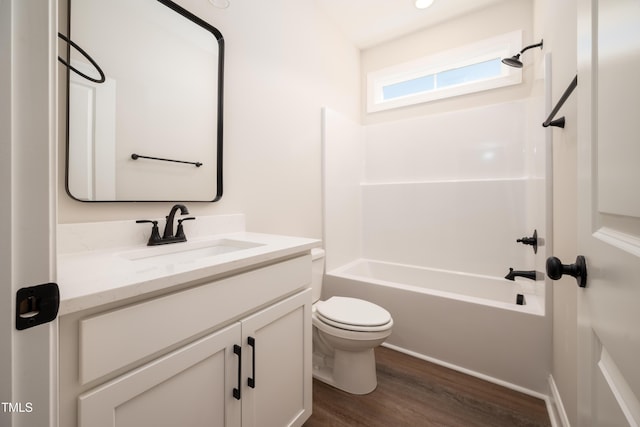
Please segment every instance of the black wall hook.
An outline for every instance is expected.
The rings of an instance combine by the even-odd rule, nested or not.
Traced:
[[[565,124],[565,120],[564,116],[554,120],[554,118],[558,111],[563,105],[576,87],[577,85],[577,74],[565,91],[547,119],[542,125],[544,127],[552,126],[564,128]]]

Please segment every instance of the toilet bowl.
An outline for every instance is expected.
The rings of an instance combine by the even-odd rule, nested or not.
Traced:
[[[372,303],[358,299],[342,297],[332,297],[326,301],[320,301],[314,304],[312,313],[314,357],[313,364],[313,375],[318,379],[344,391],[354,394],[366,394],[371,392],[377,387],[377,379],[374,349],[385,341],[391,333],[393,322],[389,313],[382,308]],[[324,309],[331,308],[335,305],[340,306],[344,314],[348,314],[354,324],[346,323],[344,319],[332,314],[327,315]]]
[[[312,310],[313,338],[313,375],[316,379],[353,394],[368,394],[376,388],[377,382],[374,348],[383,343],[391,334],[393,323],[390,313],[382,307],[362,299],[334,296],[324,301],[319,301],[323,266],[325,253],[321,250],[314,250],[312,254],[314,271],[313,285],[314,291],[314,302]]]

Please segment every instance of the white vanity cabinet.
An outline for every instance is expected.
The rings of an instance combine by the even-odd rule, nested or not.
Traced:
[[[311,328],[311,289],[301,293],[247,318],[242,321],[242,343],[243,376],[248,380],[243,381],[242,396],[242,425],[256,427],[301,426],[311,414],[312,404],[311,392],[312,384],[311,356],[312,352]]]
[[[233,349],[240,338],[240,325],[234,325],[197,341],[105,384],[80,395],[78,399],[78,426],[89,427],[195,426],[241,426],[241,402],[234,399],[231,392],[238,363],[234,358]]]
[[[60,387],[61,426],[94,427],[202,427],[206,426],[265,427],[301,426],[311,414],[312,402],[311,348],[312,344],[310,272],[310,257],[305,255],[133,304],[87,315],[81,313],[61,318]]]

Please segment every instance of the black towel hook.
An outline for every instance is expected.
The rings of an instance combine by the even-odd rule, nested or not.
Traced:
[[[85,74],[69,64],[58,55],[58,60],[63,64],[76,73],[86,79],[96,83],[105,83],[105,74],[96,62],[92,59],[90,55],[79,46],[63,34],[58,33],[58,37],[66,42],[73,47],[89,61],[93,65],[100,75],[99,79],[94,78]]]
[[[564,116],[554,120],[554,118],[558,111],[563,105],[568,98],[576,87],[577,85],[577,74],[565,91],[556,105],[553,109],[549,116],[542,125],[544,127],[553,126],[557,127],[564,128],[565,124],[565,120]]]

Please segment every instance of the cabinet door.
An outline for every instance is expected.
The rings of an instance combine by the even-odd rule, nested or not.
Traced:
[[[233,389],[237,387],[239,358],[233,351],[234,344],[238,343],[240,335],[240,323],[236,324],[205,337],[86,393],[79,396],[79,427],[141,427],[145,426],[162,427],[219,427],[239,427],[241,422],[241,402],[233,397]]]
[[[243,363],[243,380],[242,411],[243,427],[268,427],[301,426],[312,413],[312,382],[311,361],[312,337],[311,314],[311,290],[309,289],[280,302],[242,321]]]

